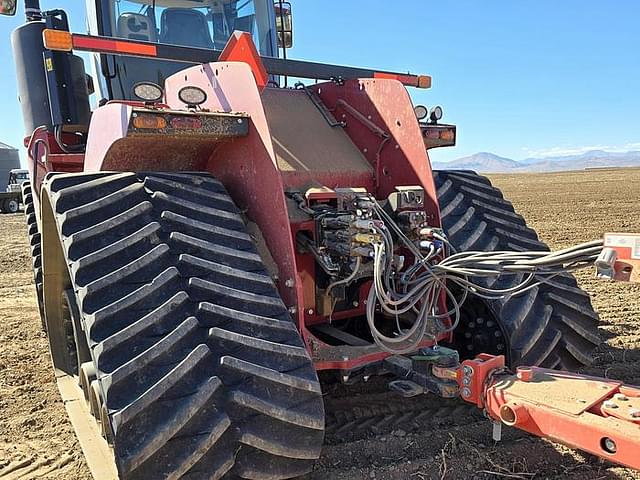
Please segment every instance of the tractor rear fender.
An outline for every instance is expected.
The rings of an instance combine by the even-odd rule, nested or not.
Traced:
[[[296,286],[302,284],[296,270],[294,245],[291,235],[283,182],[276,161],[269,127],[260,93],[249,65],[241,62],[218,62],[190,68],[168,78],[166,82],[166,103],[173,108],[184,108],[184,104],[178,99],[178,92],[185,86],[195,86],[207,91],[207,101],[200,107],[213,111],[246,113],[250,118],[249,131],[246,137],[219,144],[209,157],[204,168],[221,180],[239,208],[246,212],[249,219],[257,224],[269,250],[273,255],[278,270],[276,284],[286,305],[291,306],[302,305],[302,292]],[[292,313],[300,330],[304,332],[302,312]]]

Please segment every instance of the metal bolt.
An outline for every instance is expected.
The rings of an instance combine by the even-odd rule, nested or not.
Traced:
[[[357,301],[355,301],[352,303],[353,307],[358,308],[359,306],[359,302]]]
[[[363,378],[363,380],[365,383],[369,381],[370,377],[370,375],[365,375]]]
[[[466,365],[464,366],[463,367],[463,373],[465,376],[469,376],[473,375],[474,371],[473,368],[467,365]]]
[[[307,312],[308,315],[312,315],[314,314],[314,310],[312,309],[308,309]]]
[[[297,313],[297,307],[293,306],[292,306],[288,308],[289,313],[292,315],[293,315]]]
[[[614,409],[618,408],[618,406],[615,402],[611,401],[605,401],[603,405],[605,408],[609,408]]]
[[[628,401],[628,397],[625,395],[621,393],[618,393],[614,395],[614,399],[621,401]]]
[[[285,286],[288,288],[293,288],[295,284],[294,280],[290,278],[285,281]]]
[[[471,382],[471,381],[470,377],[464,376],[462,382],[465,386],[468,386]]]
[[[617,449],[617,446],[614,440],[610,439],[612,438],[605,437],[602,441],[602,445],[603,449],[609,453],[616,453]]]
[[[240,124],[244,123],[243,122],[243,120],[244,119],[241,118],[237,119],[237,123]]]
[[[461,392],[462,396],[466,398],[470,397],[471,395],[471,391],[469,388],[465,387],[464,387]]]
[[[629,414],[632,418],[640,418],[640,410],[636,409],[630,409]]]

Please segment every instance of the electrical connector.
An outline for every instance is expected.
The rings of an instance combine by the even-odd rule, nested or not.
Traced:
[[[617,257],[617,252],[612,248],[603,248],[601,252],[594,263],[596,268],[596,274],[598,278],[602,278],[606,279],[613,280],[615,275],[615,264]]]

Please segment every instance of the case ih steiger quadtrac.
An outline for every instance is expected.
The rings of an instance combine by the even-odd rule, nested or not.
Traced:
[[[285,479],[308,473],[321,452],[325,426],[323,392],[334,382],[388,375],[399,397],[425,394],[461,398],[485,410],[491,418],[638,468],[640,399],[638,390],[607,380],[566,373],[589,363],[598,340],[596,315],[586,294],[567,271],[597,263],[601,276],[636,279],[638,268],[633,236],[616,235],[551,254],[489,180],[470,171],[431,171],[428,149],[455,144],[456,127],[439,123],[443,110],[414,107],[405,87],[428,88],[432,80],[426,76],[297,61],[285,58],[293,39],[290,4],[265,0],[88,0],[89,35],[71,34],[64,10],[41,11],[38,0],[24,1],[27,20],[12,36],[31,178],[25,199],[38,299],[61,394],[95,479],[212,478]],[[94,68],[90,77],[78,52],[89,52]],[[15,1],[1,0],[2,14],[15,14]],[[287,78],[315,80],[288,88]],[[98,106],[89,107],[92,93]]]

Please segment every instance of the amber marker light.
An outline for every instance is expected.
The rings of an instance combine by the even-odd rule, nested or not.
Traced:
[[[136,116],[133,120],[133,126],[137,129],[151,129],[156,130],[163,129],[167,127],[167,121],[163,117],[156,115],[149,115],[144,114]]]
[[[71,33],[66,31],[50,29],[45,29],[43,32],[43,42],[46,49],[57,51],[72,51],[73,47],[73,38]]]

